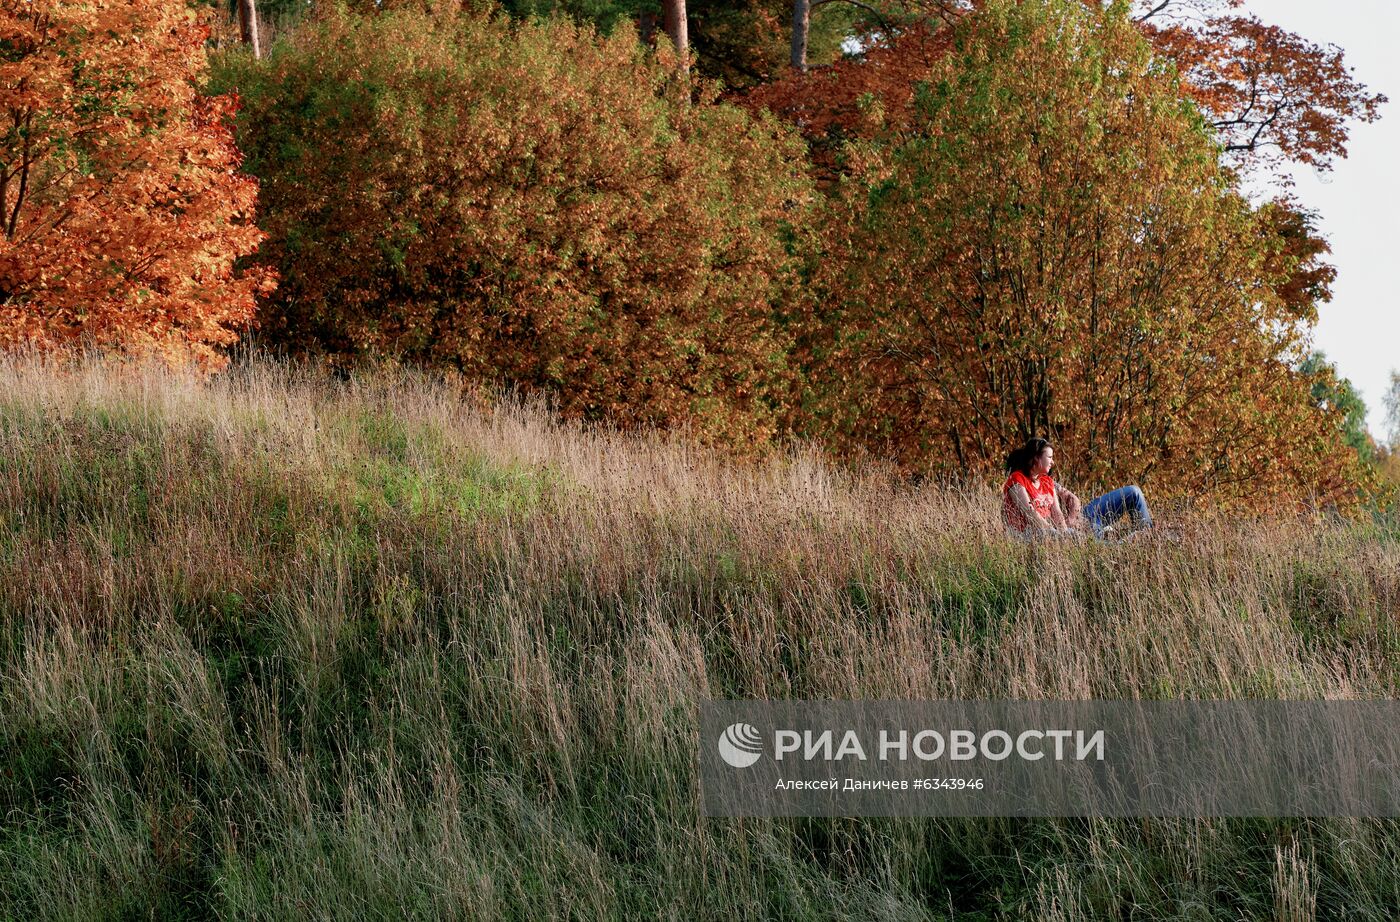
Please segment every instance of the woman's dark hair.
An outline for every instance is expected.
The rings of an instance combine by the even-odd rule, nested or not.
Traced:
[[[1050,447],[1050,442],[1043,438],[1030,438],[1020,447],[1011,451],[1008,455],[1006,461],[1006,469],[1008,474],[1014,471],[1018,471],[1029,478],[1033,464],[1046,448]]]

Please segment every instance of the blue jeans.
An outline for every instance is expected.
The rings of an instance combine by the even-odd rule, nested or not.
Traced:
[[[1152,526],[1152,518],[1143,493],[1135,484],[1114,490],[1092,500],[1083,507],[1082,513],[1094,530],[1096,537],[1102,537],[1104,529],[1126,515],[1142,527]]]

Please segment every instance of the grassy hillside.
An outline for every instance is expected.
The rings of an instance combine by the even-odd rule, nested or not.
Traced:
[[[1400,902],[1400,827],[1395,822],[1272,820],[717,820],[699,816],[694,701],[711,697],[1395,697],[1400,679],[1400,529],[1374,524],[1187,522],[1184,544],[1025,548],[999,533],[994,493],[899,487],[876,471],[844,476],[808,451],[755,465],[729,464],[680,442],[555,426],[539,407],[458,398],[446,384],[405,376],[339,383],[255,358],[210,384],[150,368],[93,362],[69,373],[15,358],[0,365],[0,918],[420,918],[1389,919]]]

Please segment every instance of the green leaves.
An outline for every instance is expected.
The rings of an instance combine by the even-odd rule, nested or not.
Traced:
[[[1315,436],[1329,425],[1308,399],[1306,385],[1283,359],[1292,345],[1272,328],[1274,318],[1299,316],[1299,306],[1322,283],[1311,236],[1279,210],[1261,222],[1217,163],[1215,142],[1169,72],[1147,66],[1147,41],[1109,13],[1097,13],[1072,0],[994,0],[956,26],[957,55],[944,55],[915,87],[911,134],[886,134],[860,161],[866,168],[842,188],[813,297],[827,307],[801,339],[821,408],[812,412],[813,434],[843,433],[846,446],[893,453],[904,467],[960,477],[972,470],[996,470],[1018,433],[1047,434],[1089,483],[1146,482],[1159,491],[1254,503],[1305,482],[1345,502],[1360,475],[1344,453],[1317,450]],[[1280,233],[1290,241],[1270,262],[1257,257],[1256,248]],[[1190,473],[1208,460],[1214,473],[1208,482]],[[841,316],[842,330],[823,329],[826,316]]]

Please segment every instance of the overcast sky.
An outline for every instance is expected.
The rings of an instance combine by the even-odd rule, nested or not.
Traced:
[[[1382,399],[1392,369],[1400,369],[1400,166],[1400,5],[1391,0],[1247,0],[1246,8],[1266,22],[1278,25],[1317,43],[1340,45],[1357,80],[1390,98],[1376,123],[1352,126],[1348,159],[1338,162],[1331,173],[1320,176],[1309,168],[1295,170],[1296,194],[1303,204],[1320,212],[1322,229],[1332,246],[1332,261],[1339,271],[1332,302],[1321,307],[1315,343],[1355,385],[1368,406],[1370,429],[1379,438],[1384,437]]]

